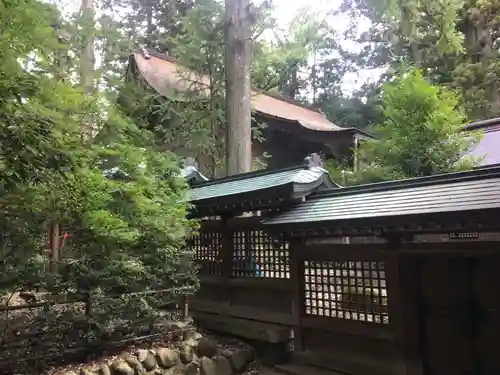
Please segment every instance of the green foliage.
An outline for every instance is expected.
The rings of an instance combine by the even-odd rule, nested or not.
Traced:
[[[326,160],[324,167],[328,172],[332,181],[333,181],[341,186],[349,186],[357,184],[355,176],[347,165],[333,161],[334,160]]]
[[[353,29],[360,17],[367,17],[371,22],[372,27],[359,38],[365,47],[356,59],[360,67],[392,67],[391,76],[400,71],[401,62],[409,63],[421,69],[423,75],[434,83],[454,87],[461,96],[462,105],[470,119],[479,120],[497,116],[499,108],[498,91],[496,82],[498,54],[499,5],[497,1],[477,0],[465,2],[461,0],[439,1],[413,1],[345,0],[343,10],[351,14]]]
[[[2,2],[0,14],[0,46],[4,52],[0,56],[0,257],[2,261],[0,288],[2,292],[38,287],[50,294],[90,292],[97,319],[105,323],[118,317],[157,314],[157,299],[120,297],[119,303],[109,304],[110,297],[116,294],[172,287],[196,286],[196,275],[190,253],[185,250],[185,239],[195,225],[187,218],[186,184],[179,174],[178,162],[173,154],[157,152],[154,142],[154,136],[110,106],[105,107],[100,97],[85,96],[66,80],[59,79],[49,68],[56,64],[61,46],[51,25],[59,17],[54,9],[35,0],[26,0],[19,2]],[[62,258],[57,270],[48,267],[47,232],[50,223],[57,223],[69,236],[62,251]],[[91,118],[99,132],[94,139],[84,141],[81,136],[82,120]],[[119,171],[124,178],[109,178],[110,171]]]
[[[310,78],[307,74],[301,78],[297,72],[309,68],[309,59],[315,52],[322,39],[327,37],[332,30],[325,21],[321,20],[319,15],[309,7],[304,7],[299,11],[286,30],[279,30],[275,25],[271,25],[274,32],[274,40],[258,39],[254,45],[252,65],[252,79],[254,86],[262,90],[274,92],[298,100],[299,91],[305,89]]]
[[[497,56],[493,55],[478,62],[471,63],[465,62],[457,66],[453,73],[452,86],[462,95],[464,106],[471,119],[476,120],[480,120],[497,117],[499,109],[499,93],[497,88],[500,71],[500,63]]]
[[[385,85],[383,91],[383,110],[384,122],[373,129],[379,138],[375,141],[370,141],[362,146],[366,154],[362,156],[370,168],[384,172],[382,174],[386,179],[417,177],[468,169],[479,161],[465,156],[478,139],[478,136],[465,137],[460,130],[465,121],[464,111],[460,106],[459,98],[452,92],[446,89],[435,86],[426,81],[418,70],[410,70],[392,83]]]

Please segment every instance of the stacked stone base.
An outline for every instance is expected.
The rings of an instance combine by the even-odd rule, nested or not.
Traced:
[[[219,346],[216,340],[191,331],[187,333],[182,341],[169,347],[155,347],[151,349],[140,349],[133,353],[124,354],[111,361],[103,361],[96,365],[90,366],[83,366],[79,371],[79,375],[226,375],[241,374],[254,359],[254,349],[244,343],[238,342],[224,348]],[[78,375],[75,371],[57,372],[62,375]]]

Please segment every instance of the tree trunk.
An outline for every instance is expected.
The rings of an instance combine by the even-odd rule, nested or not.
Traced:
[[[286,80],[283,86],[281,94],[283,97],[295,100],[298,92],[299,86],[298,75],[298,71],[299,61],[295,61],[288,69],[286,73]]]
[[[94,38],[94,7],[93,0],[82,0],[81,7],[82,16],[84,21],[84,25],[83,36],[84,34],[83,49],[80,64],[80,84],[86,96],[94,94],[94,62],[95,62],[93,46]],[[83,136],[87,139],[92,136],[92,122],[88,120],[84,120],[82,128]]]
[[[249,7],[249,0],[225,0],[225,10],[226,92],[226,170],[227,176],[251,171],[251,89],[250,78],[252,17]]]
[[[50,224],[49,231],[49,238],[50,254],[49,258],[50,266],[50,272],[56,273],[58,269],[59,257],[59,247],[60,233],[59,225],[56,221]]]
[[[151,1],[151,4],[147,4],[146,13],[147,24],[145,45],[151,48],[154,48],[153,43],[154,24],[153,23],[153,5]]]

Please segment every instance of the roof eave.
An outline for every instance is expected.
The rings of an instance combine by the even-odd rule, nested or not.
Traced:
[[[335,184],[329,177],[328,173],[323,173],[317,180],[307,183],[293,183],[293,200],[305,198],[309,196],[323,187],[325,189],[324,191],[332,189],[339,188],[339,186]]]
[[[474,122],[467,124],[462,127],[463,130],[472,130],[479,129],[493,125],[500,125],[500,117],[495,117],[497,118],[493,118]]]
[[[273,208],[290,201],[294,199],[293,194],[293,183],[288,183],[263,189],[255,190],[242,193],[227,195],[197,200],[191,200],[190,202],[194,207],[195,211],[201,213],[210,212],[215,213],[236,212],[249,210],[259,210]]]
[[[377,137],[373,135],[368,133],[363,130],[357,128],[351,127],[347,128],[343,128],[340,130],[337,131],[342,132],[350,132],[354,134],[352,135],[358,136],[358,139],[365,140],[374,140],[378,139]]]

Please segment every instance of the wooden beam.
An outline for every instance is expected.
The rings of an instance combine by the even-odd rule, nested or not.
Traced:
[[[259,321],[269,323],[273,323],[288,326],[293,326],[293,317],[291,314],[274,312],[261,308],[254,308],[246,306],[238,306],[226,304],[222,304],[197,298],[193,298],[190,304],[190,310],[192,311],[216,314],[221,316],[248,319],[254,321]]]
[[[207,329],[240,337],[272,343],[284,343],[288,341],[290,330],[288,326],[270,323],[260,322],[252,320],[223,316],[202,312],[193,311],[192,314],[195,321],[201,326]]]
[[[396,349],[399,353],[395,360],[395,365],[398,369],[398,373],[402,375],[422,375],[415,371],[415,366],[420,363],[417,350],[418,346],[417,332],[414,332],[417,320],[417,307],[414,302],[416,301],[414,297],[416,292],[414,283],[415,269],[412,265],[412,262],[408,262],[408,257],[403,257],[399,254],[393,253],[386,263],[386,277],[389,314],[389,324],[395,340]]]
[[[290,258],[290,283],[293,288],[293,294],[291,302],[291,308],[293,320],[294,340],[294,347],[295,351],[303,351],[304,346],[303,339],[303,328],[301,324],[301,319],[304,313],[304,300],[305,296],[304,289],[304,263],[300,258],[298,252],[300,249],[301,242],[298,238],[291,241],[289,254]]]

